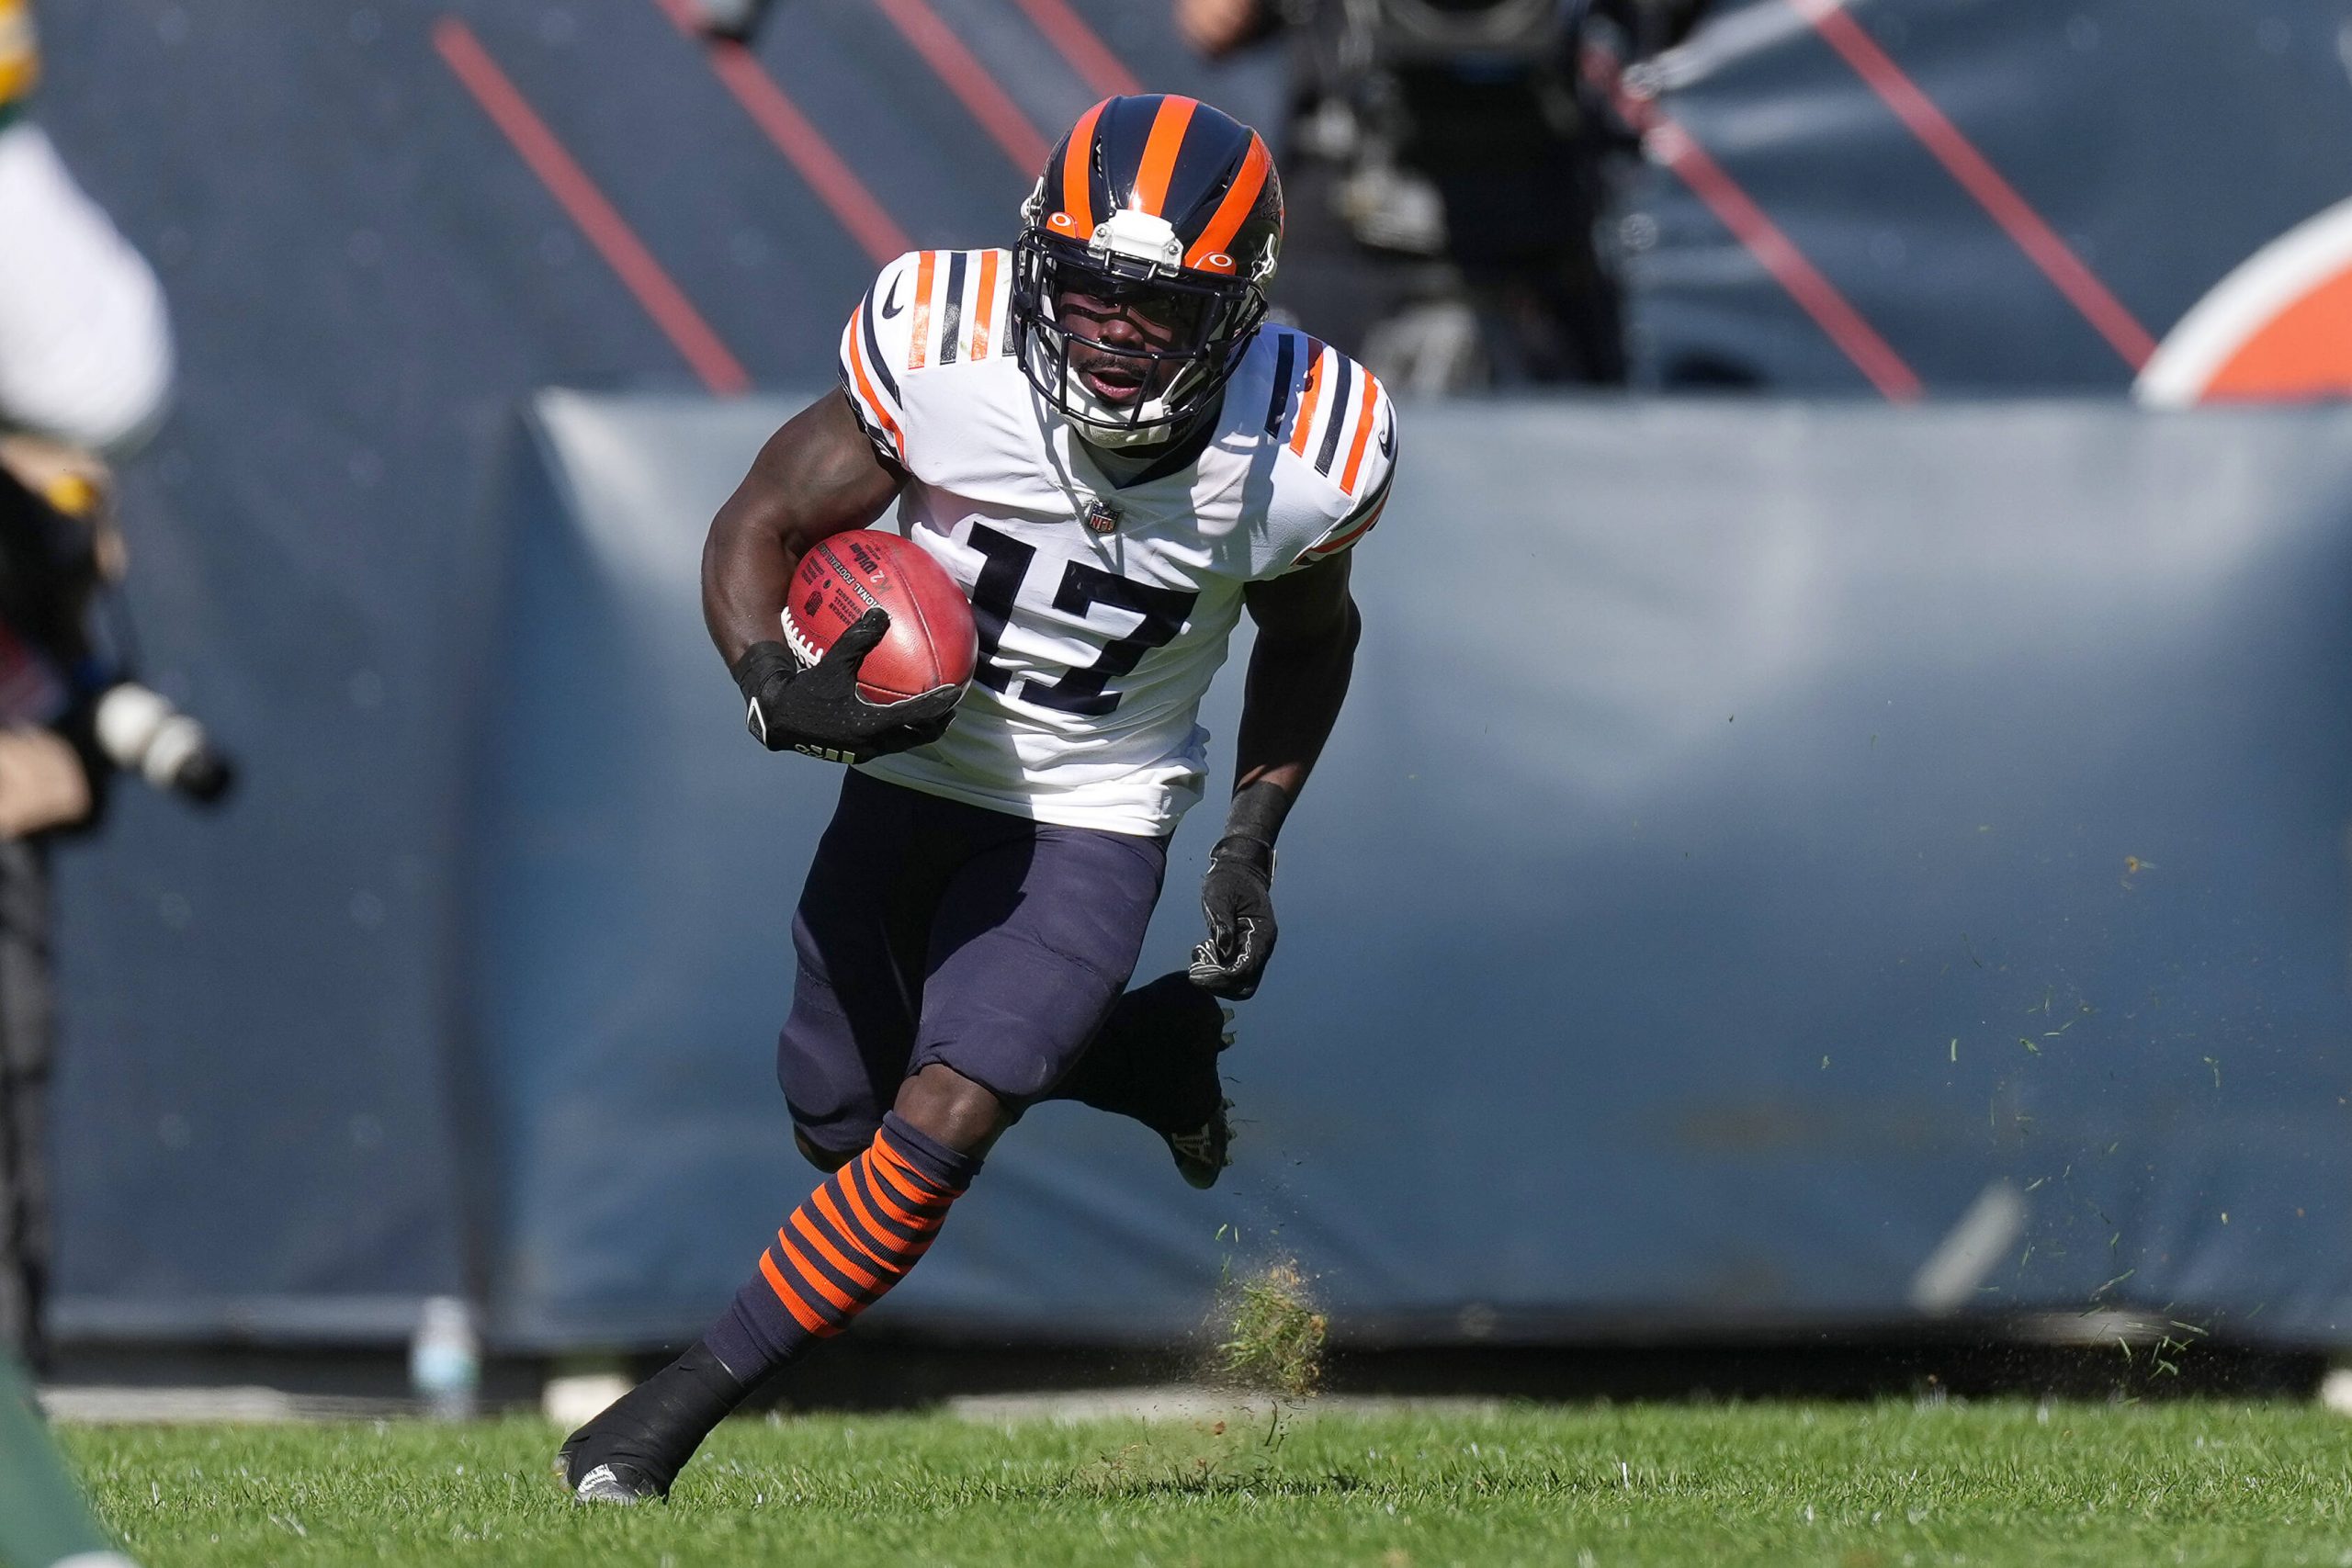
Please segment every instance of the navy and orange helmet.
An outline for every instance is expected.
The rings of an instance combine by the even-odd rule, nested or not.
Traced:
[[[1098,445],[1119,446],[1165,440],[1182,433],[1215,406],[1267,310],[1265,288],[1277,265],[1283,228],[1283,193],[1268,147],[1255,131],[1209,105],[1173,94],[1114,96],[1088,110],[1053,151],[1023,212],[1023,230],[1015,245],[1012,309],[1013,350],[1036,390]],[[1142,300],[1154,319],[1177,329],[1174,342],[1160,350],[1111,350],[1147,364],[1152,394],[1118,407],[1095,397],[1069,367],[1069,347],[1078,329],[1057,320],[1057,302],[1067,292],[1116,304]]]

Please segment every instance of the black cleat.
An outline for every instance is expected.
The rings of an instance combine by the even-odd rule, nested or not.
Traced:
[[[1184,1179],[1197,1190],[1212,1187],[1227,1165],[1231,1132],[1219,1069],[1219,1055],[1233,1043],[1233,1010],[1191,983],[1185,971],[1177,970],[1121,996],[1085,1054],[1049,1098],[1072,1100],[1140,1122],[1164,1139]]]
[[[565,1471],[566,1483],[571,1489],[574,1503],[582,1505],[603,1504],[628,1506],[654,1500],[666,1500],[669,1487],[656,1476],[625,1461],[599,1463],[580,1475],[569,1449],[560,1455],[560,1464]]]
[[[560,1450],[555,1465],[576,1504],[629,1506],[667,1498],[676,1475],[709,1432],[748,1392],[703,1344],[699,1343],[570,1436]]]
[[[1182,1178],[1195,1190],[1211,1190],[1230,1163],[1231,1125],[1227,1115],[1233,1102],[1223,1096],[1217,1057],[1234,1043],[1234,1009],[1220,1004],[1216,1010],[1218,1036],[1212,1050],[1204,1036],[1196,1035],[1191,1043],[1196,1058],[1195,1071],[1205,1071],[1210,1089],[1216,1094],[1216,1108],[1204,1123],[1191,1131],[1162,1134]]]
[[[1233,1105],[1229,1100],[1221,1100],[1218,1109],[1202,1127],[1190,1133],[1162,1134],[1182,1179],[1196,1190],[1213,1189],[1223,1170],[1230,1165],[1229,1150],[1231,1129],[1227,1114]]]

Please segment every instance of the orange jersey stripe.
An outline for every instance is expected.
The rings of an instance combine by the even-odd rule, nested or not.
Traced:
[[[1373,425],[1378,388],[1375,380],[1368,370],[1363,373],[1363,385],[1357,427],[1340,480],[1340,487],[1345,493],[1352,495],[1363,457],[1366,450]]]
[[[865,370],[861,344],[864,321],[862,304],[854,315],[849,334],[851,365],[857,389],[869,413],[877,419],[901,457],[905,456],[903,438],[887,408],[878,399]]]
[[[1161,217],[1173,168],[1190,120],[1198,105],[1197,100],[1176,95],[1165,96],[1155,117],[1138,170],[1136,198],[1143,211]]]
[[[975,310],[974,333],[968,358],[974,360],[985,359],[989,349],[1000,253],[992,249],[983,253]]]
[[[1370,514],[1344,534],[1310,547],[1301,559],[1320,559],[1342,548],[1370,531],[1385,511],[1386,502],[1385,499],[1374,507]]]
[[[931,321],[931,295],[933,283],[936,252],[926,251],[920,254],[910,326],[911,344],[908,366],[910,369],[921,369],[926,364],[928,336]]]
[[[831,1333],[831,1325],[804,1302],[783,1276],[769,1250],[763,1250],[760,1261],[761,1270],[775,1294],[802,1327],[814,1335],[823,1336]]]
[[[1272,164],[1263,141],[1253,133],[1242,168],[1196,243],[1190,249],[1184,265],[1198,268],[1208,256],[1225,252],[1256,201]]]
[[[1069,136],[1063,168],[1062,209],[1069,214],[1076,225],[1076,237],[1083,242],[1091,236],[1098,220],[1091,206],[1091,180],[1094,131],[1101,114],[1109,100],[1105,99],[1088,110],[1077,123]]]
[[[1322,388],[1325,359],[1322,345],[1309,340],[1314,355],[1309,368],[1290,445],[1295,455],[1303,456],[1313,423]]]

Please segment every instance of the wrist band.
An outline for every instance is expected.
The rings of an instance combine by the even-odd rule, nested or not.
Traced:
[[[1269,781],[1261,780],[1237,791],[1229,805],[1224,830],[1225,837],[1255,840],[1265,848],[1270,857],[1280,829],[1293,803],[1289,793]]]

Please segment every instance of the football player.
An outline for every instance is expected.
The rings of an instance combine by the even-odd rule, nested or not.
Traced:
[[[711,528],[703,558],[704,614],[763,745],[853,762],[793,922],[798,978],[779,1043],[779,1074],[801,1149],[830,1176],[786,1218],[731,1306],[686,1353],[570,1438],[559,1461],[578,1500],[628,1503],[662,1495],[704,1436],[766,1375],[847,1325],[918,1261],[998,1137],[1029,1104],[1057,1092],[1140,1117],[1167,1134],[1188,1177],[1204,1184],[1224,1161],[1217,998],[1250,996],[1274,948],[1274,842],[1342,705],[1359,630],[1348,553],[1381,515],[1395,462],[1394,411],[1375,380],[1325,344],[1264,321],[1283,230],[1280,184],[1263,140],[1215,107],[1178,96],[1128,96],[1090,108],[1049,156],[1012,251],[922,252],[891,262],[851,316],[841,343],[842,385],[771,438]],[[778,641],[780,612],[803,550],[895,507],[899,527],[943,564],[972,601],[980,656],[972,684],[876,706],[856,694],[857,666],[888,624],[877,608],[806,668]],[[1256,624],[1230,804],[1202,890],[1207,929],[1188,969],[1123,997],[1160,888],[1170,834],[1207,776],[1197,708],[1245,608]]]

